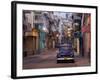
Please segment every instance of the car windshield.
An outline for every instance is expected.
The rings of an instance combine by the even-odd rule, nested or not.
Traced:
[[[60,45],[60,50],[67,50],[72,49],[72,45],[70,44],[62,44],[64,45]]]

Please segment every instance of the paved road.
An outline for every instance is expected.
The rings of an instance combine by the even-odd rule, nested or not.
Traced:
[[[55,49],[50,49],[52,50],[48,50],[40,54],[38,54],[31,56],[25,57],[23,60],[23,69],[29,69],[44,68],[49,68],[64,67],[70,67],[85,66],[89,66],[90,65],[89,60],[88,58],[79,58],[81,57],[75,58],[75,63],[57,63],[56,61],[57,57],[56,59],[57,51],[59,50]]]

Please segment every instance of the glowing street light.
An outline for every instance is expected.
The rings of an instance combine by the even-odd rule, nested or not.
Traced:
[[[49,32],[48,31],[46,27],[43,27],[43,31],[45,32]]]
[[[59,37],[59,34],[57,34],[56,37]]]

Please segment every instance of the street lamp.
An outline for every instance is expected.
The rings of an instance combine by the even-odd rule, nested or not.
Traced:
[[[56,37],[59,37],[59,34],[57,34]]]
[[[44,26],[43,29],[44,32],[48,32],[47,28]]]

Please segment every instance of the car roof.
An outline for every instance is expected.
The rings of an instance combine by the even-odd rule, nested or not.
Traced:
[[[70,44],[62,44],[59,46],[63,47],[67,47],[68,45],[72,45]]]

